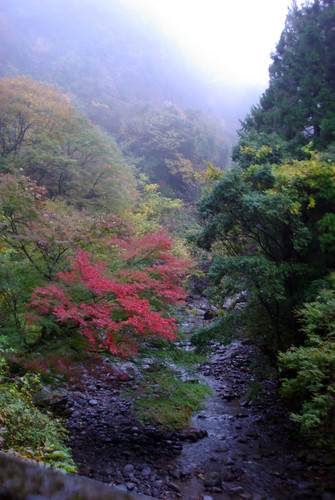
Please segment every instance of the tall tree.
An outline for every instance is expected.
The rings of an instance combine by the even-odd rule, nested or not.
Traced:
[[[334,253],[335,230],[333,209],[335,201],[335,165],[320,160],[319,156],[313,156],[309,160],[286,162],[281,165],[250,165],[246,170],[236,167],[225,173],[216,181],[198,204],[199,213],[205,224],[195,238],[198,245],[214,253],[209,274],[215,286],[213,295],[222,307],[222,297],[247,297],[246,307],[237,309],[237,314],[244,318],[246,329],[264,348],[273,353],[279,348],[285,348],[296,340],[297,326],[294,310],[304,300],[312,295],[318,285],[316,280],[322,280],[335,265]],[[229,328],[232,315],[226,314],[220,324],[221,336],[226,324]],[[236,316],[235,312],[232,307],[231,312]]]
[[[24,76],[13,78],[0,79],[0,171],[22,171],[41,186],[45,186],[50,198],[62,197],[68,199],[79,207],[90,207],[94,210],[100,207],[120,213],[126,210],[131,197],[128,193],[135,195],[135,183],[131,169],[123,158],[120,150],[113,139],[91,123],[83,116],[78,115],[66,96],[56,89]]]
[[[316,0],[307,2],[299,9],[294,1],[287,17],[286,24],[272,58],[273,62],[269,69],[270,77],[270,85],[261,98],[259,105],[255,106],[242,124],[242,133],[248,133],[252,131],[271,133],[276,132],[289,142],[291,150],[295,151],[302,145],[311,141],[319,149],[324,149],[335,140],[335,102],[333,96],[335,85],[335,3],[331,0]]]

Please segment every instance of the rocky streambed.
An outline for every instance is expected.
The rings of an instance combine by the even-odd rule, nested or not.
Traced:
[[[285,409],[274,403],[273,398],[276,385],[270,383],[263,389],[265,401],[261,403],[245,397],[252,375],[250,364],[254,358],[256,349],[238,342],[234,342],[228,346],[219,346],[211,359],[203,368],[208,382],[216,391],[216,395],[208,399],[205,409],[192,420],[196,428],[207,432],[207,437],[195,444],[186,444],[176,462],[192,471],[192,475],[188,481],[184,482],[183,493],[184,498],[192,498],[192,492],[199,491],[215,499],[230,499],[241,498],[253,500],[268,499],[305,499],[318,498],[326,500],[335,498],[335,461],[319,452],[304,448],[303,444],[292,441],[291,428]]]
[[[193,417],[192,425],[182,432],[163,431],[153,426],[143,426],[139,424],[130,409],[130,403],[122,396],[124,387],[128,384],[136,387],[138,372],[131,364],[125,365],[119,371],[103,363],[92,370],[84,370],[80,379],[67,388],[62,401],[57,400],[57,408],[67,415],[71,446],[81,474],[115,486],[121,490],[144,494],[157,498],[171,500],[178,498],[195,500],[244,499],[256,500],[314,498],[325,500],[335,499],[335,460],[292,440],[291,429],[285,409],[280,407],[274,399],[276,389],[275,382],[264,383],[261,390],[263,400],[254,399],[252,388],[256,383],[251,366],[258,352],[256,347],[236,341],[227,346],[216,345],[212,356],[202,367],[203,377],[216,393],[206,401],[203,411]],[[186,322],[189,328],[202,321],[204,306],[203,301],[197,305],[191,320]]]

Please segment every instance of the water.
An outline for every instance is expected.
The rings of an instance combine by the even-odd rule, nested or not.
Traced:
[[[225,368],[218,370],[220,359],[229,362],[230,356],[243,364],[243,355],[237,354],[242,345],[236,342],[213,355],[217,376],[206,376],[205,380],[217,394],[208,398],[203,410],[193,418],[192,424],[195,428],[207,431],[207,436],[197,442],[188,442],[184,444],[182,452],[175,463],[176,469],[181,471],[181,479],[175,481],[181,490],[182,499],[189,500],[201,499],[208,495],[216,500],[226,500],[242,498],[251,500],[316,499],[328,500],[335,499],[335,480],[332,470],[324,455],[304,448],[303,443],[298,444],[291,439],[288,433],[289,426],[288,417],[274,408],[264,405],[245,405],[244,397],[236,397],[230,400],[221,399],[222,385],[226,386],[230,373]]]

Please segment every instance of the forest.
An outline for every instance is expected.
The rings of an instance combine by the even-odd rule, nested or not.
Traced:
[[[191,419],[211,391],[195,372],[218,348],[238,339],[258,352],[259,389],[249,399],[263,398],[261,386],[271,380],[276,383],[275,402],[285,408],[285,425],[290,426],[291,438],[319,450],[329,458],[335,447],[335,55],[335,6],[333,0],[311,0],[300,6],[292,3],[269,69],[269,86],[256,104],[243,103],[233,111],[219,100],[214,111],[207,100],[208,86],[171,46],[166,48],[158,34],[132,18],[126,8],[117,2],[70,1],[14,0],[0,6],[0,410],[0,450],[67,472],[84,473],[71,448],[71,431],[56,410],[68,388],[91,371],[106,380],[106,365],[115,379],[125,377],[129,386],[126,398],[141,425],[182,433],[191,426]],[[186,316],[199,315],[189,296],[200,294],[210,307],[205,319],[186,334],[181,328]],[[136,386],[126,369],[115,376],[119,366],[142,371]],[[234,128],[238,117],[241,121],[237,134]]]

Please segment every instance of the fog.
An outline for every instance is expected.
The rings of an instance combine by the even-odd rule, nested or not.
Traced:
[[[174,36],[170,29],[163,29],[157,18],[140,0],[47,0],[2,0],[0,7],[0,50],[1,76],[24,73],[48,83],[56,84],[64,91],[72,94],[80,106],[82,102],[93,101],[109,105],[111,101],[133,103],[137,100],[146,101],[158,105],[166,101],[172,101],[182,108],[194,107],[213,113],[226,123],[227,128],[234,131],[252,105],[256,103],[266,85],[263,74],[258,77],[247,78],[251,68],[236,55],[243,46],[249,55],[250,35],[242,35],[246,25],[245,15],[241,12],[240,26],[234,17],[236,35],[224,38],[219,48],[205,43],[212,28],[217,30],[217,25],[199,26],[199,33],[194,32],[197,24],[192,21],[196,10],[189,8],[189,19],[181,18],[186,11],[180,7],[179,23],[192,26],[193,46],[197,35],[203,45],[205,55],[213,52],[218,62],[218,70],[216,74],[202,63],[204,56],[199,54],[199,60],[186,49],[186,37],[181,47],[180,35]],[[235,75],[228,64],[228,59],[235,62]],[[223,31],[230,22],[227,18],[222,27]],[[242,39],[236,48],[238,36]],[[268,67],[269,52],[265,61]],[[228,68],[223,76],[224,65]],[[213,23],[216,12],[212,12]],[[171,8],[177,6],[172,1]],[[237,74],[243,75],[239,81]],[[210,10],[212,2],[207,3]],[[219,14],[224,17],[222,9]]]
[[[270,62],[270,54],[274,49],[284,25],[286,16],[292,0],[237,0],[233,2],[220,0],[169,0],[169,2],[160,2],[156,0],[121,0],[125,5],[129,6],[156,26],[168,37],[176,42],[185,55],[193,61],[196,66],[213,80],[240,87],[251,86],[258,86],[264,88],[268,82],[268,66]]]

